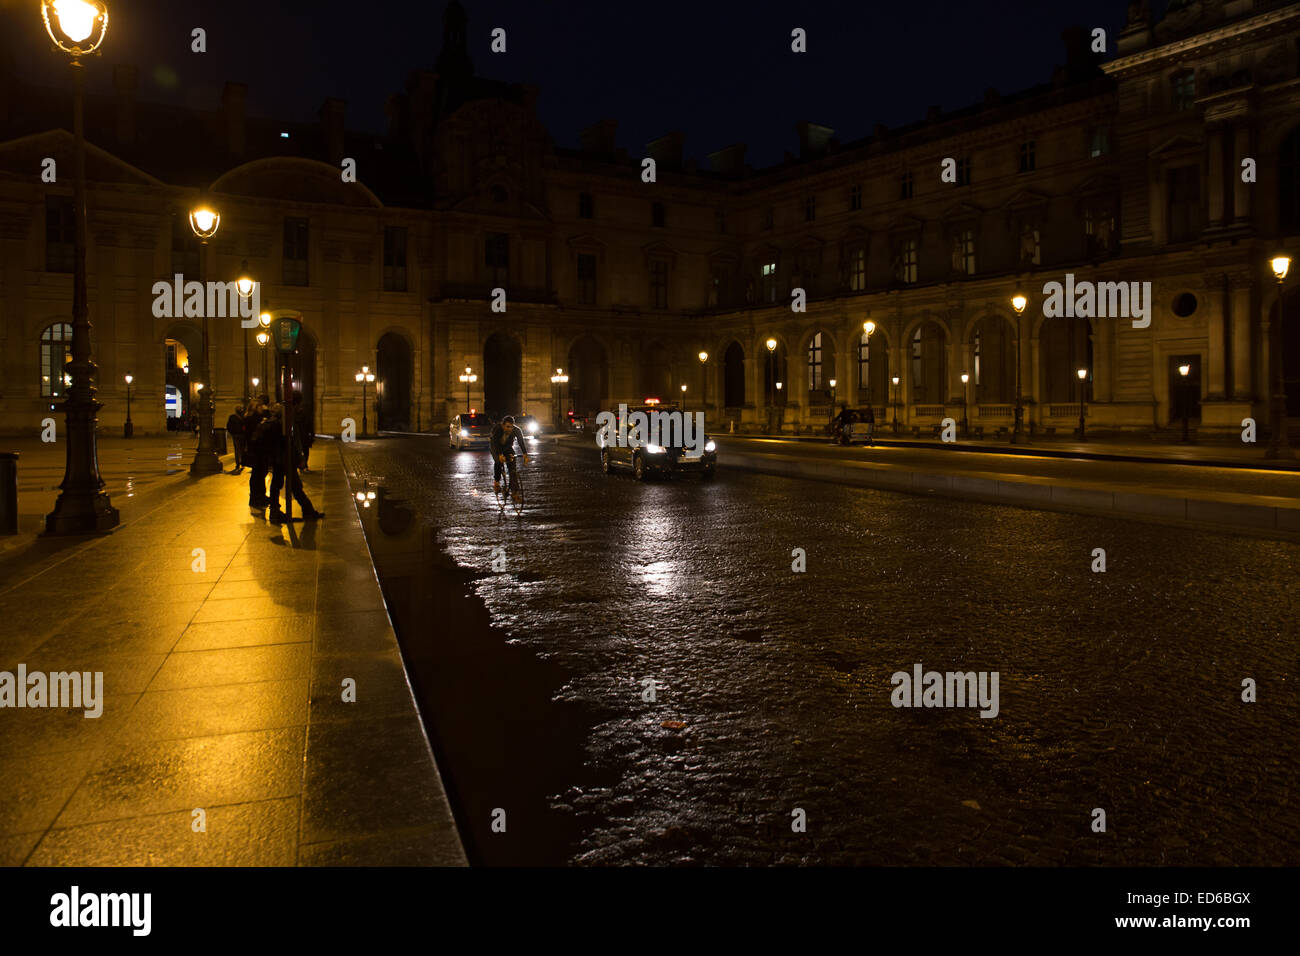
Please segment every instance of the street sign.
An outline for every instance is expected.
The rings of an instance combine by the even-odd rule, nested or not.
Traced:
[[[276,348],[279,353],[291,353],[296,350],[296,346],[301,328],[301,324],[298,320],[287,317],[274,318],[271,329]]]

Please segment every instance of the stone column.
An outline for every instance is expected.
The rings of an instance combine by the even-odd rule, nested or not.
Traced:
[[[1206,402],[1222,402],[1226,398],[1225,381],[1225,316],[1226,298],[1224,292],[1224,281],[1222,275],[1211,275],[1206,277],[1207,284],[1206,295],[1209,307],[1206,315],[1207,327],[1207,389]]]
[[[1225,203],[1226,195],[1224,173],[1224,137],[1222,127],[1216,126],[1210,130],[1208,140],[1209,160],[1208,207],[1208,225],[1212,228],[1222,227],[1225,217]]]
[[[1233,220],[1235,224],[1249,224],[1252,219],[1252,191],[1257,187],[1253,184],[1243,182],[1241,176],[1241,160],[1253,156],[1251,142],[1251,128],[1244,122],[1234,130],[1233,166],[1232,170],[1234,203],[1234,215]]]
[[[1233,347],[1233,397],[1239,400],[1254,401],[1264,394],[1253,372],[1255,368],[1252,327],[1254,325],[1252,303],[1252,281],[1249,275],[1241,274],[1232,276],[1230,292],[1231,331]]]

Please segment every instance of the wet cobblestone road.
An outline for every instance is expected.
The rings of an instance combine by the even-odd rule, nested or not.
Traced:
[[[1158,526],[919,497],[725,470],[710,484],[694,478],[644,483],[599,473],[595,453],[542,445],[525,472],[529,502],[522,517],[497,512],[486,453],[449,451],[445,441],[417,436],[342,446],[354,489],[377,488],[379,506],[362,515],[428,725],[473,857],[486,863],[1295,865],[1300,859],[1296,750],[1300,545]],[[998,671],[1000,714],[983,720],[976,709],[894,708],[890,675],[919,663],[928,671]],[[1240,701],[1244,678],[1258,681],[1258,703]],[[1092,573],[1093,548],[1105,548],[1107,571]],[[1092,832],[1093,808],[1106,810],[1106,833]],[[792,572],[794,548],[806,549],[807,572]],[[506,810],[506,833],[491,830],[492,810]],[[795,808],[806,812],[807,832],[791,831]],[[643,701],[645,679],[657,680],[656,701]],[[456,608],[467,590],[481,610]]]

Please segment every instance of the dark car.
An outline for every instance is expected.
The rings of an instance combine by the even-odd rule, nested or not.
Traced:
[[[463,413],[454,417],[449,426],[449,439],[451,447],[461,450],[467,447],[487,447],[490,443],[494,422],[484,413]]]
[[[608,473],[615,468],[628,468],[639,481],[653,474],[668,475],[678,473],[697,472],[707,479],[714,476],[717,462],[716,445],[701,429],[696,430],[694,417],[688,422],[685,413],[676,405],[637,404],[620,406],[620,410],[601,414],[601,425],[597,430],[597,444],[600,450],[602,471]],[[635,427],[641,421],[632,417],[638,413],[646,414],[649,426],[652,413],[667,417],[658,419],[658,435],[647,427],[644,435]],[[625,414],[627,419],[619,420],[619,414]]]

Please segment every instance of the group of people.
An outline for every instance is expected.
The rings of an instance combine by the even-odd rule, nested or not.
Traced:
[[[866,424],[867,442],[869,446],[873,445],[874,421],[874,411],[870,405],[864,406],[860,411],[848,409],[847,403],[842,403],[840,412],[831,421],[829,428],[834,443],[847,443],[847,427],[858,424]]]
[[[281,494],[287,480],[294,499],[300,507],[303,520],[314,521],[325,515],[315,508],[303,489],[299,473],[308,471],[308,458],[314,438],[312,423],[298,392],[293,390],[288,397],[289,412],[292,417],[291,446],[286,453],[284,430],[285,407],[280,403],[271,403],[268,395],[262,394],[251,400],[247,406],[237,406],[227,420],[227,432],[234,447],[236,475],[246,467],[250,468],[249,507],[255,514],[271,509],[268,518],[272,524],[283,524],[286,519],[281,503]],[[266,485],[268,472],[271,480],[269,494]],[[291,459],[291,467],[285,467]]]

